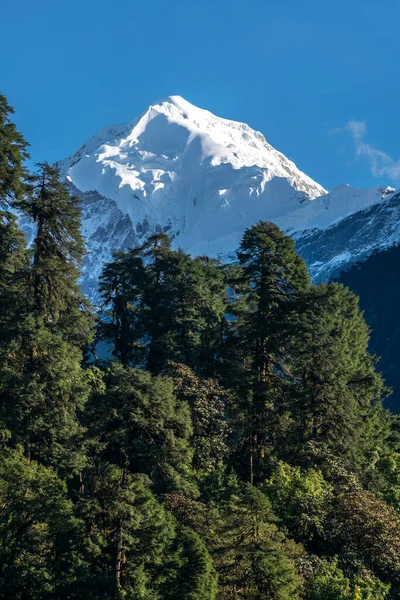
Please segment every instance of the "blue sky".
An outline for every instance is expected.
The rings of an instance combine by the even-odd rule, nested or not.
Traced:
[[[106,125],[132,120],[150,105],[166,95],[180,94],[191,102],[224,117],[246,122],[263,133],[269,142],[297,163],[302,170],[329,189],[344,182],[363,187],[384,183],[400,186],[400,123],[399,114],[400,82],[400,46],[397,29],[400,18],[400,3],[396,0],[337,0],[333,2],[298,0],[95,0],[2,0],[0,89],[15,107],[18,126],[31,144],[31,154],[35,161],[60,159],[74,151],[91,135]]]

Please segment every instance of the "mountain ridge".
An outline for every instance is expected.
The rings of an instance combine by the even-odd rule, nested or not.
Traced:
[[[299,238],[309,238],[317,232],[326,231],[352,215],[391,198],[395,190],[384,185],[361,191],[344,184],[329,192],[297,168],[295,164],[268,143],[263,134],[250,128],[247,124],[222,118],[195,106],[179,96],[168,96],[150,107],[139,117],[125,124],[105,128],[87,140],[76,153],[55,164],[83,203],[83,231],[89,252],[83,275],[83,284],[89,294],[93,295],[102,266],[112,256],[112,252],[138,244],[151,232],[163,231],[169,233],[174,244],[193,254],[207,254],[224,260],[237,248],[244,230],[259,220],[271,220],[286,232],[294,236],[301,253],[306,244],[299,243]],[[314,263],[319,261],[318,252],[313,251]]]

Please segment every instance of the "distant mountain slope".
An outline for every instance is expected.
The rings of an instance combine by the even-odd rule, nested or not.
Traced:
[[[367,258],[375,251],[385,249],[400,241],[400,192],[393,193],[392,188],[373,188],[373,190],[365,190],[365,192],[375,190],[376,200],[368,207],[353,213],[349,216],[340,220],[326,229],[315,229],[295,234],[297,252],[305,259],[314,282],[320,282],[336,276],[345,268]],[[330,195],[335,195],[336,191]]]
[[[400,413],[400,246],[395,246],[383,251],[374,253],[363,262],[355,265],[347,271],[340,274],[338,281],[347,286],[360,297],[360,307],[364,312],[364,316],[371,330],[370,350],[381,358],[378,364],[378,370],[382,371],[387,384],[393,388],[393,393],[386,402],[396,413]]]

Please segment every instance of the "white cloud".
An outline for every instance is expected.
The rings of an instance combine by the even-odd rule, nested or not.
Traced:
[[[346,126],[345,130],[352,136],[355,141],[359,141],[362,140],[365,135],[367,131],[366,123],[361,121],[358,121],[350,120]]]
[[[350,120],[345,127],[335,129],[330,131],[330,134],[334,134],[346,133],[351,136],[355,144],[356,152],[357,156],[367,158],[370,166],[372,175],[376,177],[386,176],[393,180],[400,180],[400,160],[396,160],[386,153],[374,147],[365,141],[367,131],[367,127],[365,121],[360,121]]]

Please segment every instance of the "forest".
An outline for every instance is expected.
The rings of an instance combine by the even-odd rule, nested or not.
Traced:
[[[400,413],[400,322],[398,318],[400,307],[400,248],[397,244],[386,249],[374,252],[363,262],[356,264],[339,275],[338,281],[348,287],[358,295],[360,300],[360,307],[367,323],[371,330],[371,335],[369,345],[370,351],[378,357],[378,368],[384,375],[385,380],[392,390],[385,403],[395,413]]]
[[[51,165],[43,163],[28,171],[28,145],[14,123],[13,111],[4,96],[0,100],[0,598],[22,600],[391,600],[400,598],[400,421],[382,405],[390,393],[368,348],[370,334],[355,294],[338,282],[313,286],[303,260],[295,253],[293,241],[271,223],[259,222],[244,233],[235,261],[227,265],[206,256],[194,257],[171,248],[171,240],[164,234],[151,235],[143,246],[117,253],[104,270],[99,283],[102,301],[94,308],[82,294],[78,283],[85,249],[80,231],[80,206]],[[30,244],[18,226],[21,217],[34,225],[35,238]],[[106,358],[96,355],[100,344],[109,348]]]

